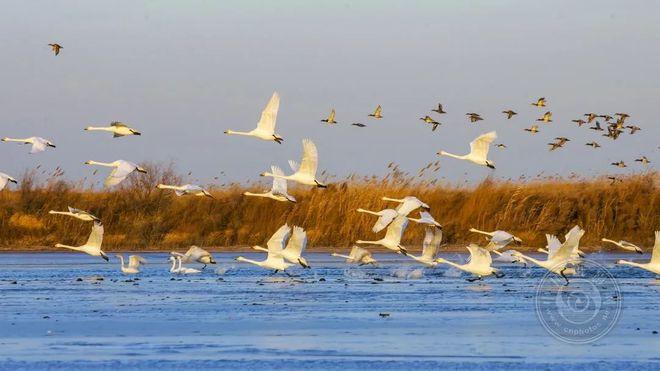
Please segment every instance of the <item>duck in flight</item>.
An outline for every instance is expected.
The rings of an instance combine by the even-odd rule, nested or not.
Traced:
[[[439,114],[446,114],[446,111],[443,110],[443,105],[440,103],[439,102],[437,108],[432,110],[432,112],[435,112]]]
[[[641,128],[637,126],[631,125],[629,125],[625,127],[629,129],[630,129],[629,135],[630,133],[631,135],[640,130],[641,130]]]
[[[575,119],[577,120],[573,120],[571,121],[575,123],[579,126],[577,127],[580,127],[587,122],[581,119]]]
[[[361,123],[353,123],[350,125],[363,128],[364,127],[366,127],[366,125]]]
[[[589,129],[597,131],[601,131],[605,130],[603,129],[598,121],[596,121],[595,126],[593,126],[589,127]]]
[[[538,107],[545,107],[547,103],[546,98],[544,97],[540,97],[542,98],[538,98],[536,102],[532,102],[531,105]]]
[[[30,144],[32,145],[31,149],[29,153],[33,154],[45,151],[49,147],[56,148],[55,144],[48,140],[41,137],[32,137],[20,139],[18,138],[13,138],[5,137],[0,140],[6,142],[16,142],[24,144]]]
[[[105,131],[113,133],[114,138],[133,135],[140,136],[141,134],[140,132],[132,128],[121,122],[112,122],[109,126],[105,127],[101,127],[89,126],[84,129],[86,131]]]
[[[441,126],[441,123],[436,121],[432,118],[430,116],[426,115],[425,117],[421,117],[420,120],[421,120],[428,124],[432,125],[432,131],[435,131],[440,124]]]
[[[538,125],[533,125],[529,128],[525,128],[524,130],[532,133],[533,134],[537,134],[535,133],[539,132]]]
[[[545,123],[552,122],[552,113],[549,111],[547,111],[542,117],[536,120],[537,121],[543,122]]]
[[[594,141],[587,143],[584,145],[590,146],[595,149],[596,148],[600,148],[601,146],[601,145]]]
[[[620,168],[624,168],[628,166],[624,163],[624,161],[622,160],[620,161],[611,163],[611,165],[616,166]]]
[[[644,165],[648,165],[651,161],[645,156],[643,156],[634,160],[637,162],[641,162]]]
[[[495,145],[497,148],[503,149],[506,149],[507,147],[506,145],[502,143],[499,143]]]
[[[383,118],[382,113],[382,109],[381,105],[378,105],[374,112],[368,115],[370,117],[372,117],[376,119],[381,119]]]
[[[517,112],[514,111],[510,109],[508,110],[503,111],[501,112],[507,116],[507,119],[511,119],[514,115],[517,115]]]
[[[276,121],[280,103],[280,98],[278,93],[274,92],[261,114],[261,116],[256,128],[248,132],[242,132],[230,130],[227,130],[223,133],[230,135],[236,135],[251,136],[266,141],[273,141],[280,144],[285,140],[281,136],[275,133]]]
[[[587,113],[582,116],[587,117],[587,123],[591,123],[598,117],[599,117],[598,115],[592,112],[593,113]]]
[[[323,122],[330,124],[336,124],[337,122],[335,119],[335,114],[336,116],[335,109],[332,109],[328,117],[329,118],[323,119],[320,121]]]
[[[483,118],[477,113],[466,113],[466,115],[471,123],[475,123],[475,122],[483,120]]]
[[[48,44],[51,48],[51,49],[57,57],[58,54],[59,55],[61,49],[63,49],[64,48],[60,45],[56,43],[51,43],[53,44]]]

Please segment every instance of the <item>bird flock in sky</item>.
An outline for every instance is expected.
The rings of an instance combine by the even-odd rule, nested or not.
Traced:
[[[502,277],[504,273],[492,266],[493,260],[523,264],[531,263],[560,276],[569,283],[568,276],[576,273],[575,267],[579,266],[584,256],[578,245],[585,230],[575,225],[564,237],[564,241],[553,235],[546,235],[547,246],[537,251],[547,254],[547,259],[539,260],[514,249],[504,250],[508,245],[520,245],[523,241],[513,234],[499,230],[490,232],[471,228],[471,232],[484,235],[488,242],[483,246],[472,244],[467,246],[470,256],[467,262],[462,264],[438,257],[444,239],[442,226],[430,213],[430,206],[412,195],[401,198],[382,197],[383,201],[397,203],[397,207],[374,211],[357,208],[358,212],[377,217],[372,229],[372,233],[386,232],[382,238],[375,240],[357,240],[347,256],[334,252],[332,256],[344,258],[346,262],[361,265],[376,265],[377,261],[368,249],[356,245],[379,246],[432,269],[443,263],[471,274],[470,282],[488,276]],[[319,154],[315,143],[310,139],[302,139],[302,156],[300,162],[290,160],[288,164],[291,171],[288,176],[280,167],[274,165],[259,175],[272,178],[272,188],[261,193],[244,192],[244,196],[268,198],[280,202],[296,203],[296,198],[288,193],[287,182],[294,182],[302,185],[323,188],[329,187],[317,177]],[[239,256],[236,260],[277,272],[298,265],[304,268],[312,267],[303,255],[307,245],[306,231],[300,226],[291,227],[285,224],[275,231],[264,247],[253,246],[254,250],[267,252],[265,260],[258,261]],[[109,257],[101,248],[105,227],[99,218],[84,210],[69,207],[67,211],[50,210],[50,214],[72,217],[92,224],[92,230],[86,243],[80,246],[58,244],[54,246],[85,253],[109,261]],[[281,96],[275,91],[266,105],[255,128],[249,131],[226,130],[224,134],[250,137],[283,144],[285,139],[275,131]],[[608,131],[602,135],[616,141],[627,128],[631,135],[642,129],[634,125],[626,125],[627,113],[616,113],[612,116],[587,113],[584,117],[572,121],[578,125],[593,124],[588,128],[595,131]],[[474,138],[467,154],[459,155],[440,150],[437,154],[495,169],[495,164],[488,156],[490,146],[498,137],[494,130]],[[215,264],[214,258],[208,251],[193,245],[186,253],[172,252],[169,260],[172,265],[169,271],[176,274],[198,274],[203,270],[183,266],[190,263]],[[145,169],[132,162],[124,160],[105,162],[89,160],[84,164],[113,168],[104,181],[105,188],[116,186],[133,173],[146,173]],[[421,255],[413,255],[401,242],[410,221],[425,228]],[[212,194],[201,186],[192,184],[158,184],[157,189],[173,191],[178,196],[196,196],[213,198]],[[650,263],[644,264],[621,260],[617,263],[637,267],[660,275],[660,231],[656,231]],[[140,136],[141,132],[121,122],[113,122],[106,126],[88,126],[83,130],[113,133],[113,137]],[[2,138],[2,142],[16,142],[31,145],[30,153],[35,154],[57,146],[51,141],[38,136],[24,138]],[[137,255],[131,255],[125,263],[123,255],[117,255],[123,274],[137,274],[146,260]],[[610,243],[625,251],[644,253],[641,248],[629,242],[602,238],[603,242]],[[539,126],[552,123],[553,114],[548,110],[536,120],[541,124],[523,129],[533,134],[540,132]],[[571,139],[557,136],[550,145],[550,152],[564,147]],[[429,115],[419,118],[434,131],[442,124]],[[10,182],[17,183],[17,179],[0,172],[0,191]],[[335,108],[321,121],[328,125],[338,124]],[[478,113],[471,112],[466,115],[471,124],[485,119]],[[379,105],[368,117],[383,119],[383,108]],[[530,103],[536,107],[546,107],[549,103],[544,97]],[[433,114],[442,115],[447,113],[441,103],[432,110]],[[501,112],[509,119],[513,119],[518,113],[510,109]],[[56,56],[63,49],[60,44],[49,44]],[[595,149],[602,147],[596,140],[585,144]],[[650,161],[644,156],[635,160],[647,165]],[[622,167],[628,166],[622,160],[611,165]],[[352,126],[363,127],[368,126],[355,121]],[[505,143],[498,143],[497,148],[506,148]],[[598,118],[605,122],[604,129]],[[415,211],[419,217],[412,216]]]

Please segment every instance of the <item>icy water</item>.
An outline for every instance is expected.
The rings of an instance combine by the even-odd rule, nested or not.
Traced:
[[[307,254],[312,270],[291,269],[292,277],[281,274],[273,275],[255,266],[234,262],[235,253],[215,254],[219,264],[208,268],[199,276],[172,276],[164,254],[142,254],[150,262],[136,280],[121,274],[113,256],[111,263],[80,254],[0,254],[0,369],[97,369],[308,369],[437,369],[441,368],[504,369],[660,369],[660,350],[660,327],[660,281],[647,272],[613,264],[617,258],[648,260],[646,256],[598,254],[589,257],[605,265],[616,278],[622,292],[621,300],[623,307],[620,318],[609,335],[585,345],[567,344],[551,336],[540,324],[535,311],[536,286],[544,273],[540,268],[527,268],[510,264],[495,264],[507,275],[501,279],[490,277],[481,282],[466,282],[467,276],[449,268],[423,269],[392,254],[375,256],[382,261],[378,268],[349,266],[327,254]],[[452,253],[447,259],[465,258]],[[259,260],[259,254],[242,254]]]

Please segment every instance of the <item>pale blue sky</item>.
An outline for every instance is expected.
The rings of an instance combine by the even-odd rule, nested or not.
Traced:
[[[468,151],[468,142],[481,133],[496,129],[507,150],[492,149],[496,177],[517,177],[522,174],[579,172],[585,175],[628,172],[644,168],[632,160],[642,154],[657,163],[660,133],[655,118],[660,88],[660,26],[657,19],[659,1],[372,1],[352,2],[272,1],[4,1],[0,18],[0,82],[0,136],[42,136],[53,140],[59,148],[33,156],[16,144],[0,143],[1,171],[16,175],[40,163],[50,169],[60,164],[72,180],[88,175],[94,170],[81,164],[86,160],[172,161],[183,174],[190,170],[204,184],[224,170],[231,180],[255,179],[273,163],[285,168],[287,160],[300,158],[300,139],[308,137],[316,141],[320,154],[320,168],[339,175],[384,173],[387,162],[394,161],[411,173],[435,159],[439,149],[460,154]],[[591,111],[602,113],[627,112],[642,131],[614,142],[584,127],[578,130],[569,120]],[[248,130],[254,126],[264,105],[275,89],[282,95],[277,131],[287,140],[283,145],[221,134],[225,129]],[[441,176],[453,181],[483,179],[490,170],[449,158],[442,158]],[[88,124],[114,121],[123,120],[143,132],[143,136],[114,139],[108,134],[83,132]],[[528,104],[540,96],[546,96],[555,121],[534,137],[523,131],[544,111]],[[438,119],[445,124],[434,133],[419,120],[440,100],[449,113]],[[574,139],[563,149],[550,153],[545,144],[558,134]],[[340,125],[325,128],[319,121],[334,106]],[[476,125],[468,124],[463,113],[479,112],[487,119]],[[384,119],[376,122],[365,116],[382,103]],[[59,57],[52,55],[47,44],[55,41],[65,46]],[[500,112],[509,107],[521,114],[508,122]],[[608,164],[623,159],[632,166],[622,172]],[[595,138],[604,147],[595,151],[583,144]],[[370,125],[362,130],[348,125],[357,121]]]

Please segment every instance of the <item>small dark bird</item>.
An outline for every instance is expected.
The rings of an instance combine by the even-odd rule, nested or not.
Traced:
[[[616,116],[619,116],[620,119],[624,120],[629,117],[630,117],[630,115],[626,113],[615,113]]]
[[[630,126],[626,126],[626,128],[630,129],[630,134],[634,134],[637,131],[641,130],[641,128],[633,125],[628,125]]]
[[[642,156],[641,158],[635,159],[636,162],[640,162],[645,165],[649,164],[650,162],[646,156]]]
[[[382,109],[380,105],[379,104],[373,113],[368,115],[369,117],[373,117],[374,118],[379,119],[383,118],[382,113]]]
[[[620,161],[618,162],[611,163],[611,165],[616,166],[620,168],[624,168],[628,166],[623,162],[625,161]]]
[[[476,113],[467,113],[468,119],[473,123],[479,121],[484,119],[478,114]]]
[[[599,116],[594,113],[588,113],[583,115],[583,116],[587,117],[587,122],[590,123],[597,117]]]
[[[501,144],[496,144],[496,147],[503,149],[508,147],[504,144],[499,143]]]
[[[553,143],[549,143],[547,144],[551,146],[550,151],[556,150],[555,149],[563,147],[566,142],[570,141],[570,139],[563,137],[558,137],[554,139],[557,141]]]
[[[334,124],[338,123],[335,120],[335,109],[332,109],[331,113],[330,114],[327,119],[322,119],[321,122],[324,122],[330,124]]]
[[[440,124],[441,126],[441,123],[434,120],[430,116],[426,115],[425,117],[420,118],[420,120],[424,121],[424,122],[429,124],[432,125],[432,131],[435,131]]]
[[[603,134],[603,136],[612,138],[614,140],[618,139],[619,136],[622,132],[623,131],[615,127],[609,126],[606,128],[608,129],[608,133],[607,134]]]
[[[608,176],[608,179],[612,181],[611,182],[610,185],[614,185],[617,182],[623,182],[623,180],[617,177],[612,176]]]
[[[601,147],[597,142],[593,141],[585,144],[588,146],[592,146],[594,148],[599,148]]]
[[[598,131],[602,131],[605,129],[603,129],[598,121],[597,120],[595,126],[590,127],[589,129]]]
[[[517,112],[514,111],[509,109],[501,112],[507,115],[507,119],[511,119],[514,115],[517,115]]]
[[[572,120],[572,122],[576,123],[580,128],[582,125],[586,123],[587,122],[581,119],[576,119],[578,120]]]
[[[558,137],[554,138],[554,139],[560,142],[565,143],[569,141],[570,141],[570,139],[565,137]]]
[[[532,125],[531,128],[525,128],[524,130],[532,133],[533,134],[537,133],[538,131],[539,133],[538,126],[536,125]]]
[[[531,105],[539,107],[545,107],[547,102],[545,98],[546,97],[540,97],[542,98],[537,98],[539,99],[535,102],[532,102]]]
[[[366,127],[366,125],[361,123],[352,123],[351,125],[359,127]]]
[[[442,104],[438,103],[438,105],[437,109],[433,109],[432,112],[435,112],[439,114],[446,114],[446,111],[443,110],[443,108]]]
[[[613,119],[613,117],[609,115],[605,114],[606,115],[599,115],[598,117],[602,118],[607,122],[608,122]]]
[[[59,55],[60,50],[64,48],[60,45],[56,43],[52,43],[54,44],[48,44],[51,48],[53,52],[54,52],[56,56]]]
[[[544,123],[552,122],[552,113],[549,111],[547,111],[542,117],[536,120],[537,121],[546,122]]]

